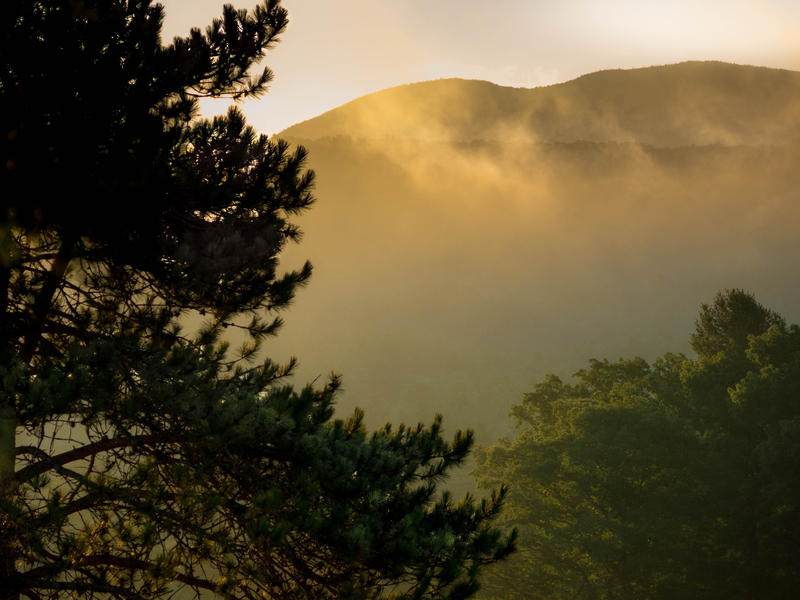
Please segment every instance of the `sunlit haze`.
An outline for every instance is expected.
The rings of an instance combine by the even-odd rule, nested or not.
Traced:
[[[484,440],[506,431],[508,407],[548,371],[568,375],[590,357],[642,355],[651,358],[667,351],[684,351],[697,306],[723,288],[747,288],[791,319],[800,297],[787,274],[798,259],[797,151],[800,130],[800,5],[784,1],[677,2],[565,0],[561,2],[414,0],[284,0],[291,21],[266,61],[276,75],[269,94],[240,104],[250,123],[264,134],[278,133],[309,150],[308,166],[317,173],[316,206],[297,222],[306,235],[281,253],[282,264],[293,269],[309,259],[315,268],[311,287],[298,294],[268,352],[275,360],[298,356],[297,382],[320,381],[332,370],[344,374],[345,389],[337,405],[344,415],[356,405],[366,408],[368,423],[427,420],[441,410],[451,426],[476,427]],[[221,14],[220,0],[166,0],[165,41]],[[210,101],[201,106],[206,117],[224,112],[226,103]]]
[[[419,0],[285,0],[291,23],[266,62],[276,74],[270,94],[241,105],[250,122],[260,131],[271,134],[368,93],[404,83],[451,77],[488,80],[505,86],[532,87],[557,83],[600,69],[638,67],[692,60],[713,60],[800,70],[800,4],[789,0],[731,0],[655,2],[638,0],[599,2],[592,0],[566,0],[559,2],[500,0],[493,2],[442,0],[434,2]],[[221,12],[222,0],[164,0],[166,15],[164,41],[186,33],[191,26],[204,27]],[[222,102],[210,102],[203,105],[203,112],[210,115],[225,111]],[[250,8],[255,0],[236,0],[236,8]]]
[[[5,128],[0,146],[0,481],[0,600],[78,597],[153,600],[285,598],[436,598],[488,600],[800,599],[800,0],[2,0],[0,100]]]

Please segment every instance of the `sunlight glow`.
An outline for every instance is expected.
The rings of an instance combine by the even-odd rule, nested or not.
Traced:
[[[292,22],[267,61],[276,74],[271,93],[260,100],[243,104],[248,120],[265,133],[273,133],[373,91],[416,81],[454,77],[480,79],[515,87],[533,87],[568,80],[593,71],[614,68],[630,68],[692,60],[714,60],[800,70],[800,5],[786,0],[721,0],[660,2],[636,0],[618,0],[602,3],[591,0],[567,0],[557,3],[508,0],[493,2],[442,0],[434,3],[417,0],[351,0],[333,3],[322,0],[284,0]],[[187,31],[190,26],[204,26],[221,11],[222,0],[163,0],[166,9],[165,40]],[[204,116],[225,111],[226,102],[205,102],[202,108]],[[255,0],[241,0],[234,4],[245,8]]]

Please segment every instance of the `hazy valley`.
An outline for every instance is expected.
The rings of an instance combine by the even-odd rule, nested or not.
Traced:
[[[370,423],[426,420],[443,411],[448,428],[472,426],[484,442],[509,428],[508,409],[545,372],[569,375],[591,357],[644,356],[649,359],[666,351],[683,351],[699,305],[723,288],[745,288],[791,320],[797,316],[800,206],[797,202],[800,117],[800,73],[717,63],[686,63],[667,67],[595,73],[561,85],[529,90],[499,87],[485,82],[446,80],[411,85],[376,93],[287,130],[280,136],[307,147],[317,178],[317,205],[300,221],[306,235],[300,245],[287,250],[286,265],[308,258],[316,266],[310,288],[299,293],[282,332],[268,347],[272,357],[297,355],[301,360],[297,381],[309,381],[332,370],[345,374],[341,409],[362,406]],[[542,116],[542,106],[557,106],[557,120]]]

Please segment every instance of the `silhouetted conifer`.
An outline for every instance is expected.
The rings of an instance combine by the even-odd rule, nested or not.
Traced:
[[[253,362],[261,341],[281,326],[276,313],[310,277],[311,265],[280,275],[276,258],[285,244],[300,237],[290,218],[311,206],[313,175],[303,167],[305,152],[256,134],[236,108],[210,121],[196,119],[198,97],[252,98],[264,92],[272,76],[268,68],[253,76],[251,70],[286,27],[287,15],[277,0],[268,0],[248,13],[225,6],[222,18],[165,46],[161,42],[162,7],[147,0],[9,0],[1,4],[2,204],[0,221],[0,598],[161,598],[182,589],[227,598],[359,598],[363,597],[466,598],[475,591],[478,567],[507,555],[514,541],[490,526],[505,492],[484,501],[455,503],[438,486],[451,468],[463,461],[473,441],[470,432],[445,442],[439,426],[364,431],[359,412],[346,421],[332,419],[337,377],[322,388],[295,390],[281,382],[293,366]],[[225,330],[241,332],[246,341],[236,355],[221,338]],[[185,331],[179,324],[193,317],[205,323],[198,331]]]

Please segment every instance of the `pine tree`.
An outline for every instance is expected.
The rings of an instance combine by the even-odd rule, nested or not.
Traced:
[[[196,118],[198,97],[258,98],[272,78],[269,70],[251,71],[287,26],[287,14],[277,0],[268,0],[248,13],[225,6],[222,18],[165,46],[159,37],[164,10],[146,0],[9,0],[2,4],[0,93],[3,125],[0,233],[0,598],[160,598],[184,590],[230,598],[301,598],[397,596],[423,598],[463,598],[474,594],[479,567],[506,556],[515,541],[491,526],[505,493],[502,489],[488,500],[455,502],[439,486],[450,469],[464,460],[473,440],[469,431],[445,442],[438,419],[431,427],[389,427],[368,435],[358,412],[345,422],[332,418],[337,377],[320,389],[295,390],[282,382],[294,366],[255,361],[262,341],[281,326],[277,314],[310,277],[311,265],[280,275],[277,257],[285,244],[300,239],[292,217],[312,205],[313,173],[304,169],[305,151],[256,134],[236,108],[210,121]],[[225,340],[232,331],[245,341],[235,352]],[[196,331],[181,327],[189,319],[204,321]]]

